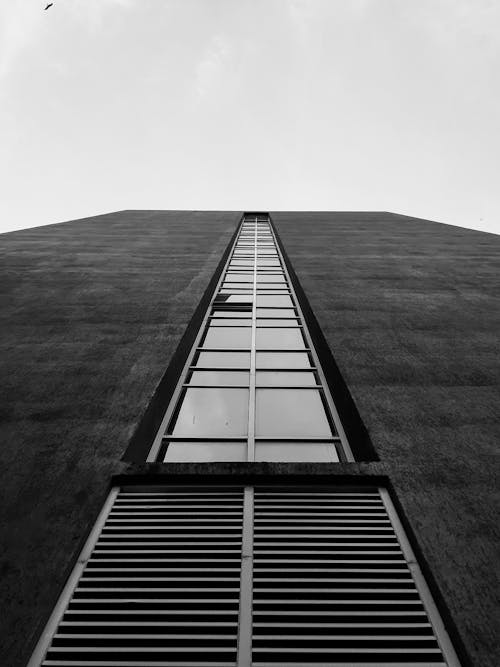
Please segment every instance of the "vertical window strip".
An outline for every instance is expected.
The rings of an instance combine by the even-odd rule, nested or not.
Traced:
[[[147,461],[324,461],[354,460],[298,302],[268,214],[245,214],[227,262],[194,345],[149,454]]]

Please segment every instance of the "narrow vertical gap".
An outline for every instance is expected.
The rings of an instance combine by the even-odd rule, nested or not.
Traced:
[[[252,663],[252,613],[253,591],[253,545],[254,523],[254,488],[250,486],[244,488],[243,521],[241,565],[240,596],[238,634],[237,667],[251,667]]]

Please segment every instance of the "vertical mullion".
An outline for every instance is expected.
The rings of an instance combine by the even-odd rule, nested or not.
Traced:
[[[257,287],[257,270],[258,240],[257,231],[258,229],[256,216],[254,231],[254,260],[253,283],[252,329],[251,334],[250,370],[249,387],[249,399],[248,422],[248,445],[247,460],[251,462],[255,461],[255,404],[256,382],[256,313]]]
[[[237,667],[251,667],[252,663],[252,613],[253,591],[253,544],[254,522],[254,487],[245,487],[244,492],[243,517],[242,546],[240,589],[240,598],[238,632]]]

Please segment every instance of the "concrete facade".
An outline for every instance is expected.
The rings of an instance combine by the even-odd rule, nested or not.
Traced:
[[[24,666],[97,515],[114,476],[129,479],[191,479],[256,478],[319,479],[331,481],[382,480],[391,487],[431,587],[464,663],[492,667],[500,663],[498,587],[498,443],[500,438],[498,333],[500,329],[498,269],[500,237],[388,213],[270,213],[285,251],[317,323],[317,342],[327,344],[346,385],[344,419],[356,409],[375,455],[353,464],[142,464],[141,459],[169,388],[161,389],[176,359],[176,349],[189,344],[189,321],[194,317],[241,217],[241,212],[216,213],[128,211],[3,235],[2,245],[2,419],[1,434],[2,590],[1,665]]]

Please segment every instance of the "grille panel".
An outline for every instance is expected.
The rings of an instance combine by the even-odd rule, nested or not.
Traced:
[[[253,664],[260,667],[282,665],[329,665],[390,664],[394,665],[425,664],[445,665],[444,659],[380,494],[376,489],[361,493],[282,491],[269,488],[256,488],[254,506]]]
[[[460,667],[396,515],[384,489],[351,490],[297,487],[173,487],[114,490],[81,556],[45,636],[28,667],[286,667]]]
[[[243,488],[200,491],[196,489],[180,491],[173,488],[159,492],[121,491],[113,503],[94,548],[75,589],[43,663],[44,667],[98,667],[156,665],[230,666],[236,665],[243,514]]]

